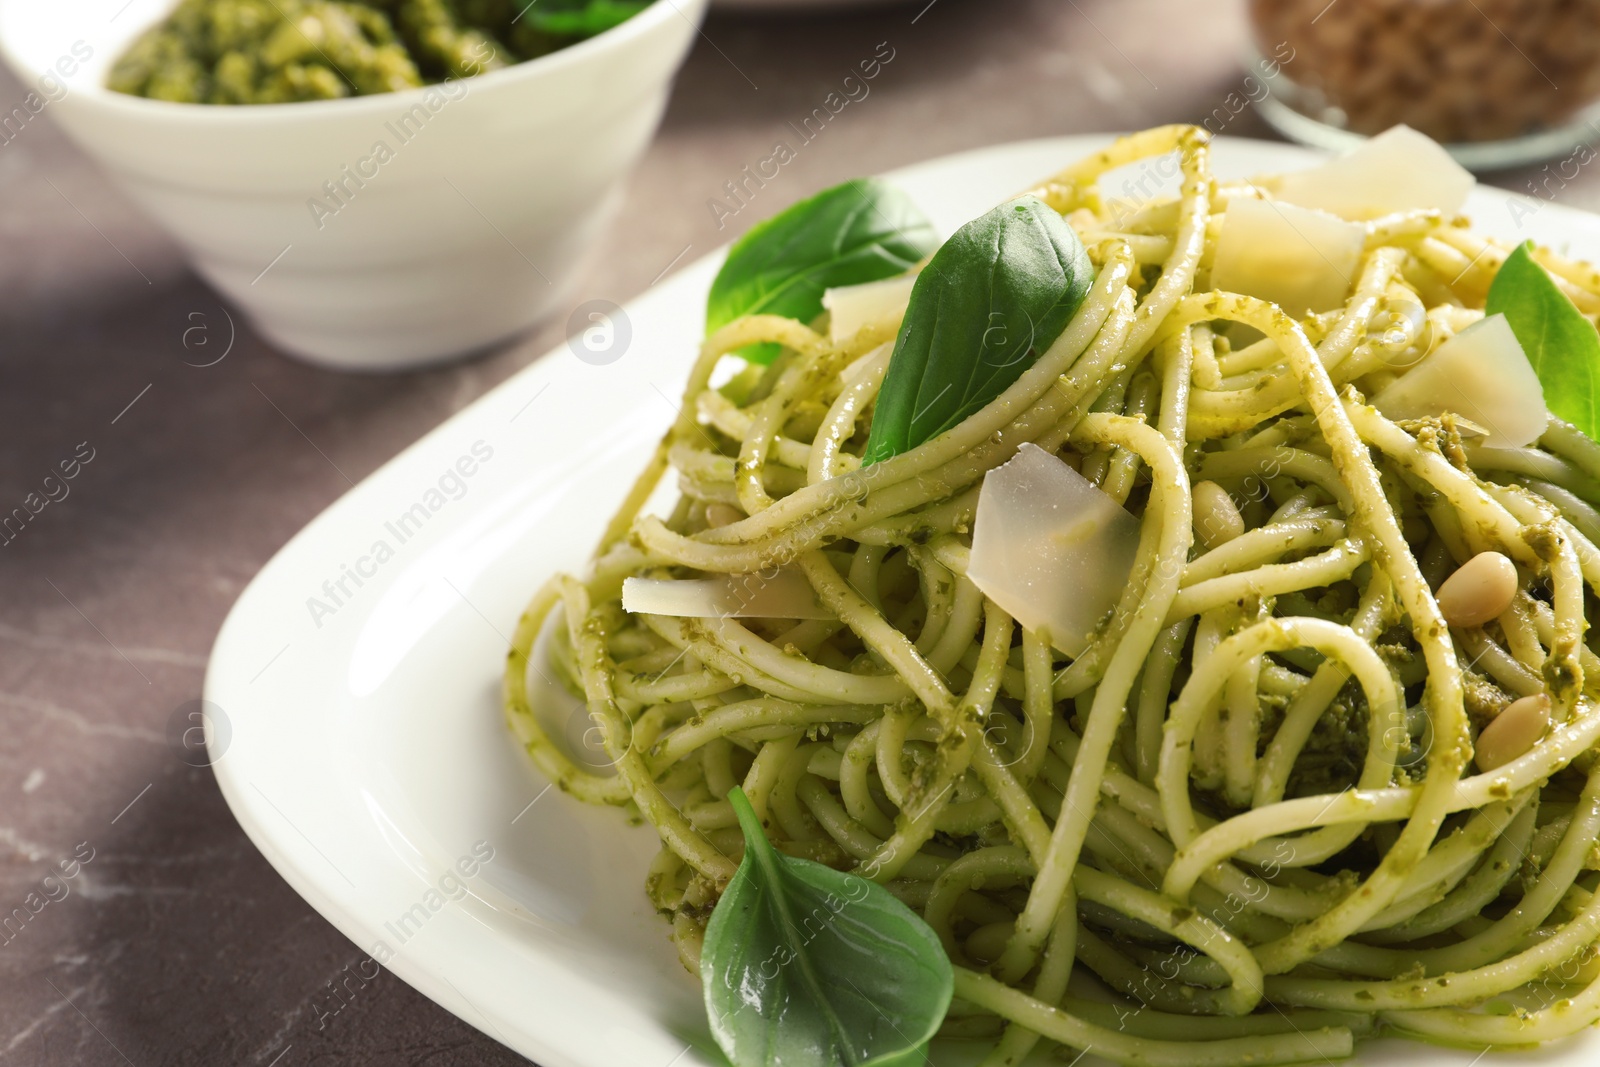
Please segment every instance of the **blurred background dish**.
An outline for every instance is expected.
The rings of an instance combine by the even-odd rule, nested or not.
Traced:
[[[1262,113],[1284,135],[1319,147],[1342,148],[1397,124],[1406,124],[1445,144],[1462,164],[1477,169],[1508,167],[1559,154],[1599,134],[1595,104],[1600,97],[1600,5],[1591,0],[1293,0],[1249,0],[1255,47],[1273,66],[1272,97],[1263,102]]]
[[[483,73],[538,58],[614,28],[648,7],[652,0],[542,0],[522,5],[515,0],[182,0],[170,15],[140,36],[116,59],[107,82],[116,91],[178,102],[229,104],[292,102],[389,92]]]
[[[909,5],[916,0],[712,0],[713,9],[724,12],[753,13],[769,12],[788,13],[816,12],[829,13],[847,13],[852,10],[886,7],[892,5]],[[922,0],[923,5],[929,0]]]
[[[0,0],[0,49],[18,76],[30,82],[42,71],[74,69],[73,91],[51,104],[51,115],[187,252],[197,271],[245,312],[259,331],[288,353],[328,366],[357,370],[391,370],[459,356],[520,332],[565,300],[586,252],[615,207],[619,188],[655,131],[675,73],[703,15],[706,0],[663,0],[609,32],[550,55],[470,78],[372,96],[243,107],[219,107],[145,99],[107,89],[106,72],[133,40],[172,11],[173,0],[132,0],[114,20],[84,19],[76,7]]]

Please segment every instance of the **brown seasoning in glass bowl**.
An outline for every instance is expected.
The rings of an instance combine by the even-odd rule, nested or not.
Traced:
[[[1332,0],[1251,0],[1250,7],[1258,46],[1265,53],[1285,42],[1295,50],[1283,73],[1307,99],[1284,98],[1303,113],[1329,122],[1328,109],[1337,108],[1345,118],[1333,123],[1362,134],[1375,134],[1402,122],[1444,143],[1509,139],[1559,124],[1600,95],[1600,0]]]

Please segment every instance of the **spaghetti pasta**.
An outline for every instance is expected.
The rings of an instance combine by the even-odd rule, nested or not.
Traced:
[[[678,417],[608,527],[587,578],[557,577],[535,596],[518,626],[505,677],[507,719],[541,773],[583,801],[625,806],[656,827],[664,845],[646,888],[692,968],[709,914],[743,849],[727,793],[740,784],[778,849],[873,878],[926,918],[957,968],[948,1036],[989,1042],[986,1067],[1016,1064],[1042,1040],[1127,1063],[1199,1065],[1286,1062],[1349,1055],[1356,1038],[1380,1031],[1498,1048],[1553,1040],[1600,1019],[1600,764],[1600,662],[1584,640],[1600,589],[1600,448],[1559,419],[1529,448],[1484,448],[1481,429],[1454,414],[1396,423],[1366,399],[1481,315],[1489,270],[1508,250],[1434,211],[1372,220],[1362,263],[1341,308],[1297,319],[1265,301],[1211,289],[1210,262],[1228,202],[1271,193],[1214,177],[1203,130],[1167,126],[1126,137],[1032,190],[1077,229],[1098,274],[1061,336],[998,398],[941,436],[867,467],[859,459],[899,321],[892,315],[838,341],[792,320],[752,314],[721,328],[703,344]],[[1121,599],[1075,659],[1018,625],[966,575],[980,482],[1028,441],[1062,457],[1141,520],[1137,556]],[[750,582],[779,566],[803,573],[827,618],[799,620],[629,615],[621,606],[623,579],[723,576]],[[581,767],[547,734],[529,700],[527,676],[546,629],[550,659],[601,731],[612,772]],[[1483,627],[1451,628],[1434,595],[1445,577],[1482,552],[1499,552],[1517,571],[1513,605]],[[1550,729],[1489,772],[1473,767],[1474,739],[1503,707],[1530,693],[1548,693]],[[1172,152],[1182,167],[1181,191],[1128,212],[1106,202],[1096,184],[1109,169]],[[768,341],[784,354],[733,391],[710,384],[729,353]],[[1600,273],[1544,256],[1580,307],[1600,307]],[[642,512],[673,468],[681,496],[664,519]]]

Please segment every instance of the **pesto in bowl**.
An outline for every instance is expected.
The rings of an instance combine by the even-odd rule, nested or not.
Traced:
[[[144,34],[115,63],[108,79],[108,88],[127,94],[177,102],[219,104],[284,103],[384,93],[482,73],[542,56],[607,30],[649,6],[645,0],[182,0],[171,16]]]

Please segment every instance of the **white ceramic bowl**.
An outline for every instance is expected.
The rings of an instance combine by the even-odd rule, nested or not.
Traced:
[[[673,78],[702,19],[707,0],[662,0],[614,30],[546,57],[440,87],[331,101],[233,107],[169,103],[114,93],[103,86],[110,66],[136,36],[171,12],[176,0],[0,0],[0,53],[30,90],[12,126],[46,112],[186,249],[198,272],[246,311],[258,330],[287,351],[322,365],[357,370],[395,369],[459,356],[518,332],[556,308],[567,295],[582,257],[617,201],[621,184],[656,129]]]

